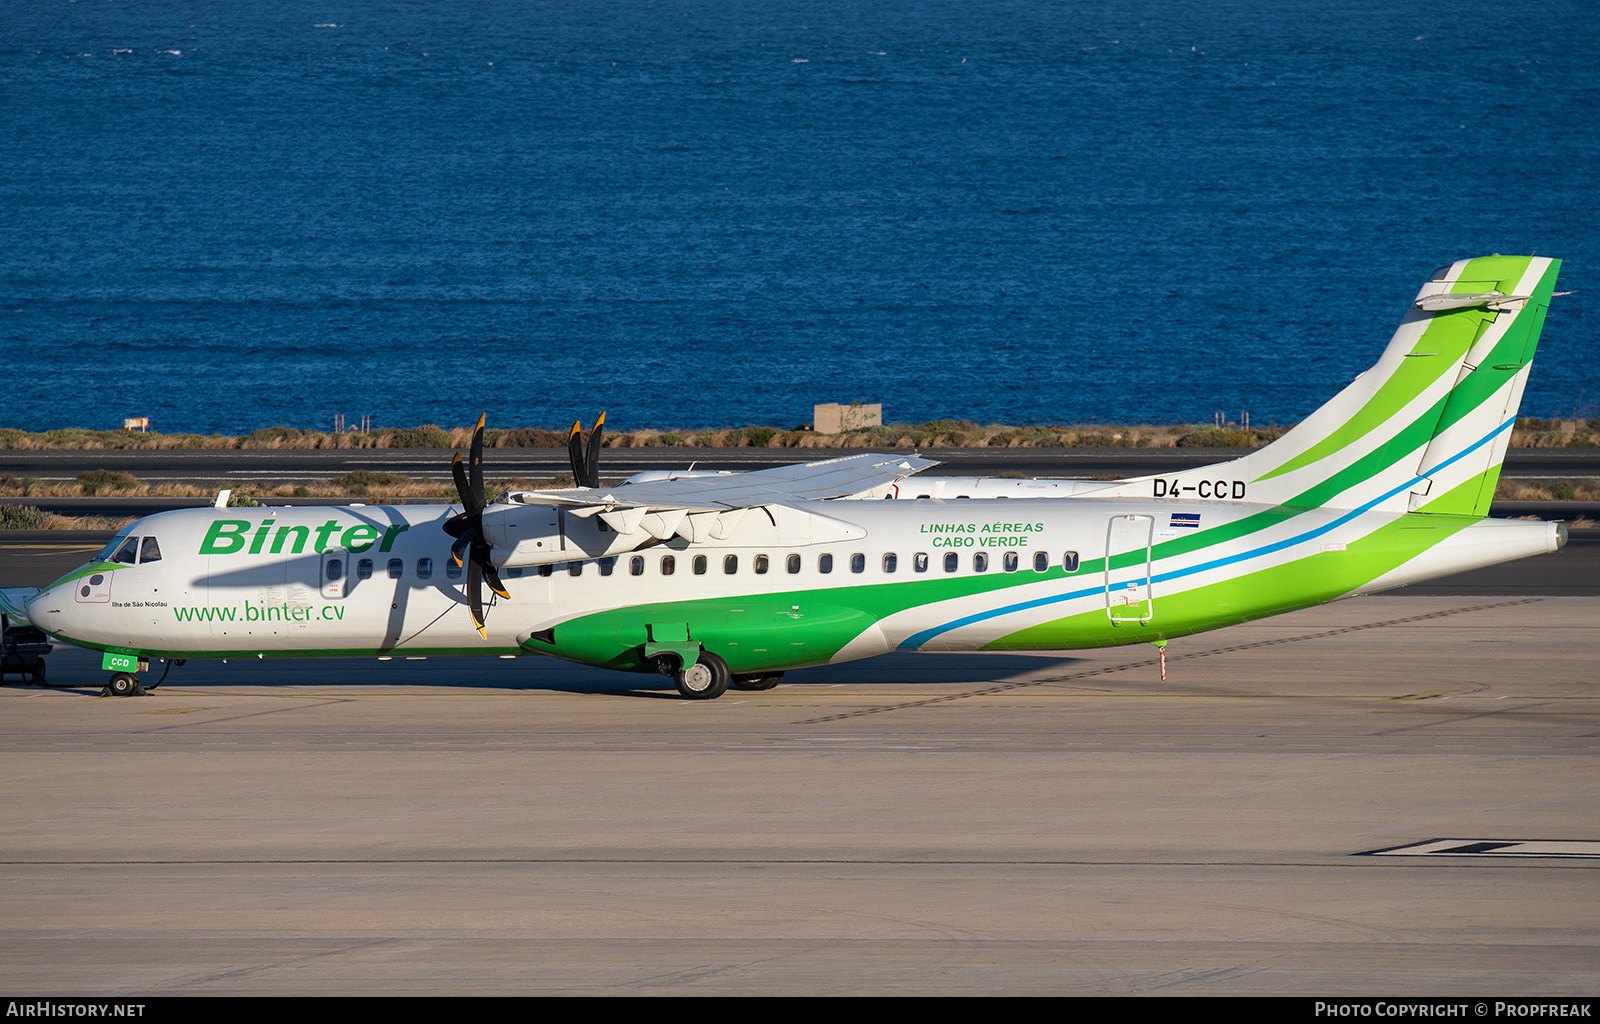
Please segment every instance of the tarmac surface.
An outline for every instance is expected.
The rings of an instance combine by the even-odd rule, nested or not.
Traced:
[[[703,703],[678,700],[666,679],[608,673],[540,658],[188,663],[148,698],[101,699],[98,657],[64,648],[51,655],[51,688],[1,686],[0,987],[31,994],[1012,994],[1591,995],[1600,990],[1600,795],[1597,597],[1455,595],[1357,598],[1173,643],[1165,682],[1150,647],[1051,655],[902,655],[794,673],[777,689]],[[1420,857],[1378,852],[1442,839]]]
[[[102,699],[98,656],[59,646],[49,659],[50,687],[1,685],[0,986],[32,995],[283,994],[1031,994],[1590,995],[1600,989],[1600,692],[1600,531],[1578,528],[1565,550],[1373,598],[1352,600],[1174,642],[1165,682],[1150,647],[1051,655],[902,655],[793,673],[775,690],[686,703],[663,678],[607,673],[544,658],[189,662],[146,698]],[[100,548],[105,532],[0,533],[0,585],[43,583]]]

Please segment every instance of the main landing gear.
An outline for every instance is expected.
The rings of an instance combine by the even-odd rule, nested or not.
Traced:
[[[719,697],[728,689],[731,679],[731,674],[725,661],[715,654],[703,651],[696,662],[686,667],[680,663],[672,675],[677,691],[685,698],[695,700],[710,700]]]
[[[722,696],[730,687],[744,691],[764,691],[775,687],[783,678],[783,672],[732,675],[724,658],[708,651],[702,651],[695,663],[686,667],[674,660],[675,656],[661,658],[661,671],[672,678],[680,695],[690,700],[710,700]]]

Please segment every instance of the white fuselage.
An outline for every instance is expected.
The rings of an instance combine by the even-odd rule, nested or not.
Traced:
[[[146,517],[121,536],[157,539],[160,558],[128,564],[101,563],[46,590],[28,606],[30,617],[49,632],[86,645],[169,656],[518,653],[533,649],[529,636],[574,620],[624,609],[681,607],[703,635],[756,599],[777,608],[769,631],[778,645],[823,609],[847,605],[872,621],[846,642],[812,652],[811,662],[870,656],[892,649],[970,650],[998,644],[1025,630],[1080,617],[1095,628],[1064,633],[1039,646],[1095,646],[1183,633],[1554,549],[1559,542],[1552,525],[1491,520],[1452,530],[1373,580],[1330,570],[1324,583],[1308,577],[1293,593],[1240,593],[1235,579],[1286,564],[1335,567],[1345,552],[1398,521],[1395,515],[1311,508],[1232,537],[1237,525],[1268,510],[1232,501],[973,499],[810,502],[771,517],[755,509],[726,540],[694,544],[677,537],[643,547],[562,512],[546,564],[500,570],[510,599],[496,599],[485,614],[487,637],[480,637],[467,610],[463,571],[453,563],[444,524],[458,509],[440,505],[182,510]]]

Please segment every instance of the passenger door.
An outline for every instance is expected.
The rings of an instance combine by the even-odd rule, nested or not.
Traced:
[[[1153,620],[1152,551],[1154,516],[1140,514],[1127,514],[1112,517],[1108,525],[1105,565],[1105,592],[1107,612],[1112,621],[1145,622]]]

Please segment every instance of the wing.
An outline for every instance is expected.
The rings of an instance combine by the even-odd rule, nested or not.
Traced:
[[[510,504],[561,506],[579,516],[624,510],[714,512],[804,501],[845,498],[884,488],[938,463],[921,457],[866,453],[810,463],[779,466],[755,471],[709,475],[694,474],[604,488],[577,488],[507,493],[498,500]]]
[[[677,534],[696,543],[729,538],[749,509],[764,508],[775,518],[775,508],[791,507],[798,502],[869,496],[938,463],[919,457],[868,453],[815,462],[739,473],[689,473],[620,484],[610,488],[578,488],[508,493],[496,498],[499,506],[550,506],[580,518],[597,517],[619,536],[663,540]],[[508,560],[550,557],[510,553],[525,533],[506,517],[495,516],[491,532],[496,548],[496,564],[513,564]],[[828,518],[795,510],[793,514],[820,520]]]

